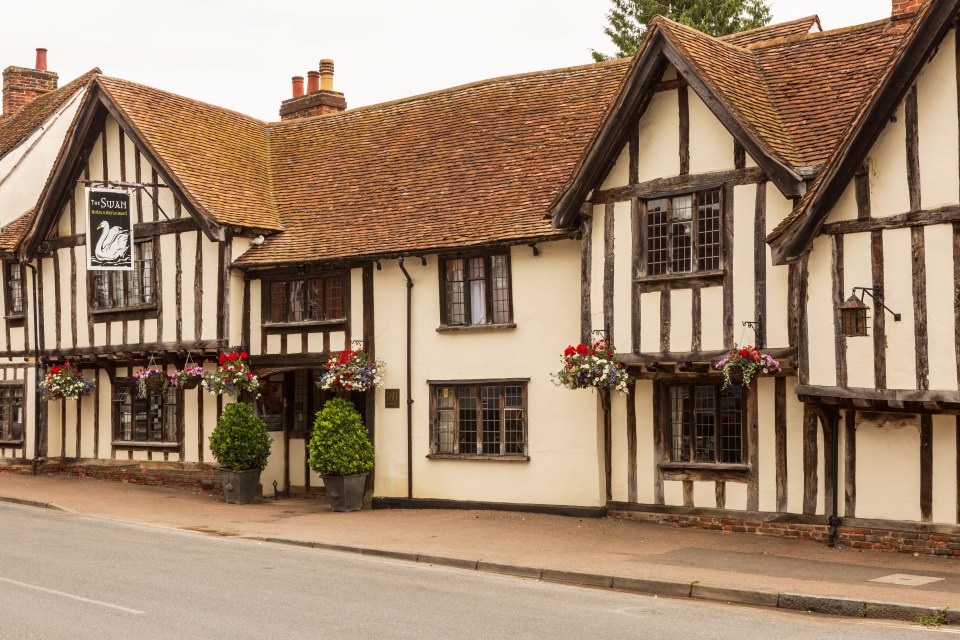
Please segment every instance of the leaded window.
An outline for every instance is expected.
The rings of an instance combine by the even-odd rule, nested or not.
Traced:
[[[741,385],[732,385],[723,390],[721,383],[669,384],[669,427],[672,462],[743,464],[746,457],[744,450],[744,406],[745,392]]]
[[[269,281],[269,301],[265,323],[295,323],[329,321],[345,321],[346,317],[344,299],[344,276],[341,272],[336,274],[316,277]]]
[[[663,276],[688,273],[717,271],[721,267],[722,221],[721,189],[661,198],[646,200],[643,207],[646,212],[646,276]]]
[[[431,384],[431,405],[433,430],[432,453],[467,456],[526,456],[527,390],[525,382],[492,382],[479,384]]]
[[[114,386],[114,440],[118,443],[135,443],[178,444],[178,405],[176,389],[171,388],[165,391],[157,391],[147,390],[145,397],[139,397],[135,380],[118,380]]]
[[[23,442],[24,415],[24,384],[8,385],[0,385],[0,442]]]
[[[483,256],[449,257],[441,260],[442,324],[449,326],[463,326],[493,324],[507,324],[512,322],[512,307],[510,263],[507,253]]]
[[[23,269],[21,263],[11,262],[5,263],[5,284],[6,312],[8,316],[24,316],[24,292]]]
[[[132,309],[156,304],[155,289],[154,245],[152,239],[138,241],[134,242],[134,268],[130,271],[92,271],[92,301],[94,309],[107,310],[117,310]]]

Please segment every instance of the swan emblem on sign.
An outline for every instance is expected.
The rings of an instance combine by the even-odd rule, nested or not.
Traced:
[[[102,263],[115,263],[125,258],[129,250],[129,231],[118,226],[111,227],[106,221],[102,221],[97,228],[101,233],[94,252],[97,260]]]

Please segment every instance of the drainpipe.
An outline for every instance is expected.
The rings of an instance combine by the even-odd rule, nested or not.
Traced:
[[[29,262],[21,262],[22,265],[28,268],[33,272],[32,283],[33,310],[35,335],[34,344],[35,372],[35,382],[39,383],[41,373],[40,352],[40,309],[38,303],[38,275],[37,268]],[[32,462],[32,475],[38,475],[38,470],[41,460],[39,452],[40,446],[40,399],[39,388],[35,384],[34,399],[34,456]]]
[[[407,448],[408,500],[413,498],[412,438],[412,407],[413,401],[412,396],[412,341],[411,337],[412,323],[412,289],[414,285],[411,277],[404,265],[404,258],[399,257],[399,267],[406,279],[407,285],[406,308],[406,385],[407,407]]]

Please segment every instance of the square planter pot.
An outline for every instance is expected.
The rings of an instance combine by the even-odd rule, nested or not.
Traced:
[[[252,504],[261,496],[262,492],[260,481],[261,470],[257,469],[238,471],[232,471],[220,468],[220,474],[224,492],[225,502],[233,504]]]
[[[349,512],[361,510],[367,473],[344,476],[322,476],[327,497],[334,512]]]

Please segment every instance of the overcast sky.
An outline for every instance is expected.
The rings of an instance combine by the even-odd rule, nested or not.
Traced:
[[[349,107],[367,105],[501,75],[590,63],[589,49],[611,52],[613,48],[602,32],[611,0],[489,0],[465,2],[454,0],[368,0],[361,2],[318,0],[170,0],[146,3],[141,0],[38,0],[4,3],[4,22],[8,25],[0,42],[0,66],[33,66],[36,47],[47,47],[50,70],[59,73],[61,85],[96,66],[107,75],[127,79],[246,113],[265,120],[276,120],[280,102],[291,95],[290,77],[318,68],[320,58],[333,58],[336,67],[334,89],[344,92]],[[892,0],[771,0],[775,23],[817,13],[826,30],[887,17]]]

